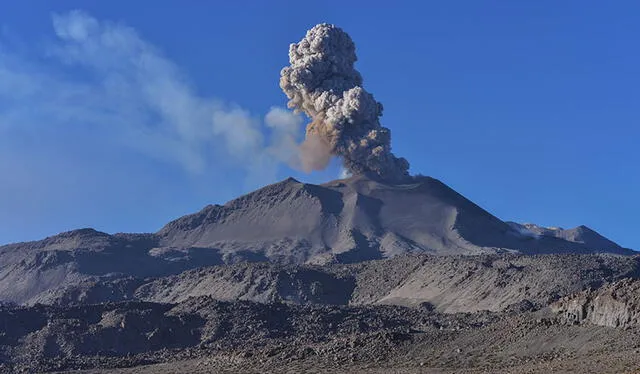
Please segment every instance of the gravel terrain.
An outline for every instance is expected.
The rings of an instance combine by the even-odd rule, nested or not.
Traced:
[[[198,297],[176,304],[127,302],[68,308],[52,307],[5,308],[0,311],[0,319],[7,328],[3,336],[2,355],[14,358],[2,367],[5,372],[57,371],[66,372],[82,369],[89,373],[160,373],[183,372],[204,373],[227,372],[389,372],[409,373],[428,372],[442,373],[491,372],[561,372],[565,371],[618,373],[640,368],[640,326],[632,324],[623,329],[585,324],[568,323],[563,316],[546,308],[536,311],[529,305],[522,305],[500,313],[488,312],[441,314],[428,307],[409,308],[396,306],[351,307],[216,301],[208,297]]]
[[[305,266],[255,263],[206,267],[160,278],[100,283],[84,291],[91,295],[122,288],[129,299],[91,304],[66,296],[53,305],[0,306],[0,372],[35,372],[144,373],[289,372],[438,373],[581,372],[618,373],[640,368],[640,311],[637,257],[605,255],[551,255],[529,256],[507,254],[479,256],[404,256],[349,265]]]

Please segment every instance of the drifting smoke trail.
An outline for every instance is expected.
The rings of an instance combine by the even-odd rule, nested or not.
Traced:
[[[284,68],[281,73],[280,85],[289,99],[289,107],[304,112],[314,120],[307,126],[305,140],[300,148],[302,168],[308,171],[325,168],[332,155],[341,157],[346,168],[353,174],[373,174],[388,180],[400,180],[408,177],[409,163],[403,158],[396,157],[391,151],[391,135],[389,129],[381,126],[379,118],[382,114],[382,105],[362,87],[362,77],[354,67],[356,59],[355,46],[349,35],[336,26],[328,24],[319,24],[308,31],[303,39],[298,43],[291,44],[289,53],[290,65]]]

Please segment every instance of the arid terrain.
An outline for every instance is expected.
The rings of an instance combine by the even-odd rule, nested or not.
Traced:
[[[546,373],[550,372],[621,373],[640,370],[640,257],[584,226],[568,230],[501,221],[435,179],[422,177],[407,184],[387,184],[360,176],[316,186],[288,179],[221,205],[212,205],[195,214],[176,219],[154,234],[108,234],[89,229],[74,230],[41,241],[0,246],[0,372],[164,373],[333,372],[392,373]]]
[[[31,307],[24,309],[3,310],[1,316],[6,325],[4,354],[14,358],[13,364],[4,366],[7,372],[60,371],[83,369],[90,373],[261,372],[393,372],[406,373],[431,372],[435,373],[498,372],[576,372],[609,373],[632,372],[640,366],[640,329],[636,323],[620,328],[595,325],[586,319],[578,321],[547,309],[537,310],[527,301],[513,305],[501,312],[439,313],[427,304],[412,308],[393,306],[364,306],[356,307],[244,302],[220,302],[204,295],[175,305],[130,302],[66,308],[54,307]]]

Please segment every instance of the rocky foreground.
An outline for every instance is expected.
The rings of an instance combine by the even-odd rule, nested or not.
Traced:
[[[0,372],[67,372],[81,370],[92,373],[338,372],[460,373],[487,372],[631,372],[640,366],[640,334],[638,292],[639,257],[604,255],[499,255],[446,257],[406,256],[348,265],[306,266],[259,263],[204,267],[165,277],[94,282],[56,293],[49,303],[29,306],[7,305],[0,307]]]
[[[396,372],[534,372],[568,371],[621,373],[640,367],[640,328],[635,324],[624,329],[578,324],[546,309],[535,311],[530,303],[522,302],[501,312],[487,312],[442,314],[425,305],[413,308],[394,306],[373,306],[359,307],[223,302],[207,297],[198,297],[176,304],[128,302],[66,308],[56,307],[2,308],[0,315],[3,326],[3,372],[40,372],[85,369],[89,372],[133,373],[296,372],[385,372],[393,368]]]

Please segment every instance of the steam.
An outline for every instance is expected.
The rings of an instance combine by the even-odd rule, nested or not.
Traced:
[[[314,27],[300,43],[291,45],[290,56],[291,66],[283,69],[280,83],[290,100],[289,106],[296,112],[273,106],[263,118],[237,104],[199,93],[189,76],[158,48],[144,39],[135,29],[123,24],[99,20],[82,11],[53,14],[53,37],[40,48],[37,42],[34,49],[11,48],[0,34],[0,131],[0,171],[9,170],[10,160],[35,156],[34,165],[49,170],[54,163],[48,154],[30,155],[12,136],[36,137],[43,143],[39,148],[63,149],[69,154],[66,166],[60,161],[54,164],[66,173],[77,167],[78,159],[96,169],[100,160],[77,156],[84,149],[118,149],[108,154],[149,158],[188,173],[190,178],[204,178],[231,170],[243,176],[247,189],[277,180],[283,165],[307,172],[325,169],[334,156],[339,156],[349,174],[369,173],[393,180],[407,176],[408,163],[390,152],[390,132],[377,121],[383,108],[362,86],[362,78],[354,68],[355,48],[349,36],[337,27],[325,24]],[[75,134],[73,138],[49,136],[48,129],[54,128]],[[313,119],[307,126],[305,140],[300,142],[303,117],[301,111]],[[46,59],[32,58],[32,54],[46,55]]]
[[[349,35],[336,26],[328,24],[319,24],[308,31],[303,39],[298,43],[291,44],[289,53],[290,65],[284,68],[281,73],[280,85],[289,99],[288,107],[307,114],[313,120],[306,128],[306,138],[300,147],[300,160],[303,171],[323,169],[333,155],[341,157],[346,168],[353,174],[374,174],[381,178],[391,180],[400,180],[408,177],[409,163],[403,158],[396,157],[391,151],[391,135],[389,129],[380,125],[379,118],[382,114],[382,105],[362,87],[363,81],[361,75],[354,67],[356,59],[355,46]]]
[[[77,170],[80,159],[98,170],[99,160],[74,154],[84,147],[93,151],[103,147],[115,156],[131,151],[131,157],[147,158],[184,172],[191,178],[205,179],[233,170],[243,176],[245,188],[254,188],[278,180],[283,164],[300,165],[299,146],[303,117],[285,108],[272,107],[264,117],[250,111],[240,105],[215,97],[200,94],[185,71],[132,28],[123,24],[99,20],[81,10],[52,15],[53,33],[46,43],[34,43],[34,49],[15,48],[0,34],[0,172],[13,170],[12,160],[34,158],[34,165],[48,172],[55,166],[61,175]],[[40,143],[37,152],[30,153],[15,140],[21,137],[37,138]],[[53,161],[51,156],[42,151],[46,147],[63,150],[54,154],[55,158],[69,152],[68,161]],[[50,136],[48,130],[55,128],[74,136]],[[43,183],[31,181],[41,172],[22,177],[35,186]],[[14,178],[0,186],[0,193],[10,184],[19,182]]]

